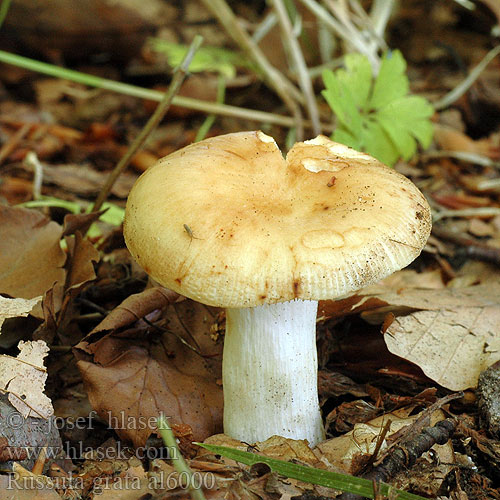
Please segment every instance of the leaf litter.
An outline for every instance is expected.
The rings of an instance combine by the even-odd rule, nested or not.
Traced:
[[[31,312],[31,319],[39,323],[35,337],[49,342],[47,393],[54,399],[63,391],[69,394],[64,413],[68,421],[87,412],[89,403],[71,406],[71,398],[86,397],[74,365],[76,356],[90,401],[107,428],[111,420],[121,441],[108,441],[117,448],[121,442],[146,447],[154,429],[148,422],[160,412],[170,416],[194,471],[216,472],[216,485],[206,497],[289,498],[313,489],[260,468],[248,468],[193,448],[192,439],[221,439],[221,443],[247,450],[249,445],[211,434],[221,431],[220,357],[223,334],[223,315],[156,287],[142,291],[144,278],[125,255],[120,230],[98,241],[82,237],[94,216],[68,216],[60,227],[66,212],[55,207],[41,211],[0,206],[0,292],[20,309],[2,315],[30,314],[30,304],[18,301],[43,296],[42,306]],[[360,425],[373,425],[372,418],[410,419],[437,398],[428,391],[475,387],[479,373],[498,358],[498,256],[500,225],[492,216],[473,215],[464,220],[449,218],[440,220],[439,226],[467,238],[467,244],[435,234],[424,255],[413,270],[400,272],[379,285],[339,302],[322,301],[318,321],[319,336],[326,344],[320,388],[324,413],[332,416],[329,438]],[[42,194],[86,205],[93,196],[104,175],[125,149],[123,131],[135,126],[129,115],[141,118],[142,104],[102,92],[89,92],[85,87],[49,80],[45,87],[37,85],[39,101],[37,107],[10,101],[0,104],[0,131],[10,147],[2,159],[5,174],[0,193],[10,203],[32,199],[32,173],[19,162],[33,149],[46,166]],[[436,206],[436,211],[498,206],[497,172],[491,163],[468,164],[465,160],[428,154],[413,164],[395,166],[409,171]],[[464,440],[454,439],[455,457],[440,455],[440,461],[464,461],[447,476],[458,496],[472,498],[496,498],[490,490],[491,481],[471,468],[499,462],[498,444],[474,418],[474,391],[466,391],[464,399],[444,409],[464,418],[458,431]],[[473,153],[476,160],[498,161],[499,132],[480,137],[474,133],[477,98],[494,105],[497,96],[485,101],[485,93],[498,87],[498,70],[492,66],[479,83],[455,105],[459,115],[445,123],[444,111],[432,119],[439,121],[434,152]],[[108,498],[137,498],[139,494],[187,496],[183,489],[172,485],[152,491],[148,482],[153,477],[174,477],[173,467],[164,460],[139,461],[135,456],[120,460],[97,460],[97,446],[81,458],[78,473],[86,485],[78,493],[96,497],[98,481],[138,478],[140,491],[103,489]],[[451,20],[457,12],[451,6],[436,5],[428,15],[435,21],[415,30],[419,48],[403,46],[411,39],[400,42],[405,57],[421,64],[411,66],[412,84],[432,101],[437,84],[452,88],[460,78],[441,48],[440,59],[449,62],[446,71],[436,62],[432,39],[452,40],[463,50]],[[149,162],[191,141],[195,134],[190,124],[172,118],[150,142],[151,151],[133,166],[143,171]],[[277,439],[259,449],[279,458],[329,468],[344,452],[326,457],[304,444]],[[332,363],[334,348],[342,348],[349,368],[348,356],[355,338],[366,339],[366,349],[379,363],[362,362],[367,370],[336,375],[341,366]],[[436,460],[429,454],[407,474],[411,489],[433,496],[443,477],[425,484]],[[404,4],[396,16],[413,27],[419,6]],[[129,173],[114,187],[118,205],[136,174]],[[486,51],[482,33],[472,43],[471,61],[477,61]],[[148,421],[147,429],[131,429],[121,416]],[[493,257],[491,267],[475,261],[484,245]],[[89,442],[90,430],[73,435],[73,440]],[[348,330],[347,344],[333,334]],[[314,495],[328,495],[332,492],[314,488]],[[46,116],[57,117],[62,123],[47,123]],[[359,429],[349,444],[360,443]],[[3,350],[15,360],[13,346]],[[376,424],[371,439],[382,432]],[[105,106],[99,109],[99,96],[104,96]],[[448,75],[436,80],[434,71]],[[228,121],[217,124],[224,131]],[[356,458],[363,464],[368,455]],[[379,342],[371,345],[370,335]],[[247,127],[246,123],[228,126]]]

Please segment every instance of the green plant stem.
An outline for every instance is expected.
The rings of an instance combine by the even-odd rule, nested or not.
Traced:
[[[250,60],[254,61],[262,72],[265,81],[280,97],[293,115],[299,140],[302,139],[304,126],[300,108],[297,102],[302,103],[304,99],[302,95],[294,85],[280,72],[275,67],[271,65],[262,51],[240,24],[238,20],[225,0],[201,0],[205,6],[219,21],[228,33]]]
[[[164,96],[163,92],[127,84],[56,66],[0,50],[0,61],[12,65],[47,75],[72,81],[86,85],[116,92],[131,96],[160,102]],[[234,117],[256,122],[267,123],[287,127],[292,127],[296,124],[294,118],[287,116],[223,104],[219,104],[182,96],[174,96],[172,104],[185,108],[206,113]],[[322,123],[322,129],[330,133],[333,129],[332,125]],[[312,124],[307,120],[303,120],[304,127],[311,128]]]
[[[179,474],[184,473],[189,478],[187,487],[189,488],[193,500],[206,500],[202,490],[199,488],[193,488],[192,472],[179,450],[175,437],[171,428],[170,427],[166,418],[161,415],[157,420],[158,430],[166,446],[170,449],[176,450],[176,454],[172,461],[174,468]]]
[[[204,139],[210,130],[215,120],[216,116],[215,114],[209,114],[204,121],[200,127],[196,135],[194,143]],[[220,74],[217,81],[217,91],[216,102],[220,103],[224,102],[226,85],[225,78]]]
[[[175,95],[179,91],[180,87],[187,75],[189,65],[196,51],[203,41],[203,37],[197,35],[191,44],[188,51],[180,65],[176,68],[171,82],[167,91],[151,117],[143,128],[140,133],[129,147],[124,155],[110,174],[93,205],[92,210],[94,212],[99,210],[106,199],[118,177],[129,164],[133,156],[142,146],[147,138],[160,122],[169,108]]]
[[[304,95],[310,119],[313,125],[313,131],[314,135],[319,135],[321,131],[318,108],[312,84],[300,45],[294,33],[290,18],[283,0],[273,0],[272,2],[282,29],[282,39],[288,50],[288,55],[292,60],[296,70],[299,84]]]
[[[11,4],[11,0],[2,0],[2,2],[0,6],[0,27],[2,26],[4,22]]]

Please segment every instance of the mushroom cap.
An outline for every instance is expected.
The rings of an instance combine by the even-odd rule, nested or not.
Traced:
[[[430,209],[424,197],[410,180],[371,157],[322,136],[295,144],[284,159],[274,140],[258,130],[217,136],[188,146],[160,160],[137,180],[128,198],[124,227],[125,242],[135,259],[157,282],[181,294],[208,305],[239,308],[299,299],[308,300],[331,299],[341,297],[377,281],[406,266],[418,256],[431,231]]]

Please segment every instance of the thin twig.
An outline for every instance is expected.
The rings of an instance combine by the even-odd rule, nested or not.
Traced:
[[[12,153],[19,143],[25,136],[31,130],[32,124],[26,123],[16,131],[2,147],[0,151],[0,166],[6,158]]]
[[[434,212],[432,216],[434,222],[435,222],[444,218],[459,217],[486,217],[484,218],[494,217],[500,214],[500,207],[479,207],[475,208],[471,208],[452,210],[443,210],[438,212]]]
[[[483,155],[466,151],[433,151],[424,153],[420,156],[423,160],[435,158],[453,158],[462,161],[470,162],[477,165],[488,167],[500,168],[500,162],[491,159]]]
[[[41,192],[43,181],[43,166],[39,160],[35,152],[31,151],[27,153],[27,154],[24,160],[25,164],[33,169],[33,181],[32,194],[34,200],[39,200],[41,197]]]
[[[283,33],[282,38],[284,44],[288,46],[288,52],[294,63],[299,83],[305,98],[310,119],[313,125],[313,133],[318,136],[321,132],[318,107],[312,84],[300,45],[294,32],[291,21],[284,4],[283,0],[273,0],[274,7]]]
[[[149,120],[110,174],[105,184],[101,190],[91,210],[93,212],[99,211],[110,192],[112,187],[119,176],[125,168],[129,165],[130,161],[134,155],[142,146],[147,138],[160,122],[171,105],[174,95],[179,91],[180,87],[187,75],[188,68],[195,53],[201,44],[203,40],[202,36],[197,35],[191,44],[182,62],[175,71],[169,87],[162,100]]]
[[[215,120],[216,115],[212,113],[206,117],[204,121],[198,130],[194,141],[195,143],[204,139],[210,130]],[[226,83],[224,75],[219,75],[217,81],[217,88],[216,103],[222,103],[225,98]]]
[[[141,319],[149,326],[155,329],[161,333],[171,334],[177,338],[181,343],[201,357],[204,357],[202,353],[197,348],[193,346],[179,335],[159,325],[157,325],[144,317]]]
[[[498,55],[500,54],[500,45],[498,45],[491,50],[487,54],[475,68],[471,70],[470,74],[459,84],[442,98],[433,104],[434,108],[437,110],[443,109],[449,106],[467,92],[467,91],[473,84],[491,61]]]
[[[207,9],[215,16],[248,58],[254,61],[262,72],[264,79],[267,83],[280,97],[293,115],[298,137],[302,138],[304,125],[301,114],[300,109],[297,103],[301,103],[305,100],[302,95],[298,90],[283,74],[270,64],[267,58],[259,47],[239,23],[237,18],[225,0],[201,0]]]
[[[175,469],[179,474],[184,474],[187,478],[187,487],[190,491],[191,497],[195,500],[206,500],[202,490],[199,486],[195,488],[193,478],[193,474],[187,463],[179,450],[176,439],[170,426],[166,418],[162,415],[157,420],[158,430],[165,444],[169,449],[173,449],[174,453],[172,462]]]
[[[377,72],[380,65],[380,61],[378,57],[370,51],[366,42],[359,31],[355,30],[353,31],[337,20],[322,6],[314,0],[300,0],[302,4],[314,14],[319,20],[323,21],[325,25],[341,38],[352,45],[357,51],[367,56],[375,74]]]

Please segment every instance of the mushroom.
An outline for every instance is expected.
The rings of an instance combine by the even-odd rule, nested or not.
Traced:
[[[307,439],[313,446],[325,438],[318,400],[315,330],[318,300],[341,298],[406,266],[418,256],[431,231],[430,209],[424,197],[411,181],[368,155],[334,142],[323,136],[293,145],[285,160],[273,139],[258,130],[217,136],[188,146],[162,159],[139,178],[128,197],[124,228],[125,242],[138,263],[160,284],[204,304],[226,308],[226,331],[223,358],[224,430],[226,434],[249,443],[264,440],[275,434],[296,439]]]

